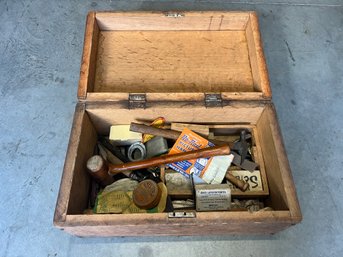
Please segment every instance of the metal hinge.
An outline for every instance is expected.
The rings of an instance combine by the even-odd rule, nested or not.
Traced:
[[[175,12],[169,12],[164,14],[166,15],[164,16],[171,18],[177,18],[184,17],[184,14]]]
[[[209,94],[205,93],[205,104],[206,108],[213,107],[223,107],[223,103],[222,98],[220,93],[215,94],[217,93]]]
[[[146,94],[129,94],[128,104],[128,108],[131,109],[135,109],[140,108],[145,109],[146,107],[146,102],[147,102],[146,98]]]
[[[168,214],[168,218],[195,218],[196,216],[195,212],[169,212]]]

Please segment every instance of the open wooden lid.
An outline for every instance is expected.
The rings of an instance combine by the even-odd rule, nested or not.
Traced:
[[[78,95],[80,101],[114,101],[134,99],[141,95],[147,101],[185,101],[209,99],[232,100],[270,100],[271,94],[267,70],[261,43],[257,17],[254,12],[195,12],[173,13],[129,12],[89,12],[87,20]]]

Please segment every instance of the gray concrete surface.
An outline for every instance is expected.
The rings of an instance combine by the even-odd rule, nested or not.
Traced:
[[[143,257],[166,256],[343,256],[343,231],[342,227],[343,193],[342,153],[343,149],[343,100],[343,9],[341,0],[298,0],[250,1],[239,0],[229,3],[223,0],[189,1],[47,1],[0,1],[0,147],[1,194],[0,207],[0,256],[139,256]],[[76,238],[52,227],[53,216],[75,104],[86,12],[93,9],[103,10],[254,10],[258,12],[273,93],[273,99],[275,103],[303,213],[304,219],[301,224],[272,236],[173,237],[121,238]]]

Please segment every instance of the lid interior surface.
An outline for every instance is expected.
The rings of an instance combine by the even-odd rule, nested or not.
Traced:
[[[99,37],[94,89],[95,92],[133,92],[137,93],[154,92],[233,92],[237,91],[254,92],[254,86],[245,31],[234,31],[100,31]]]

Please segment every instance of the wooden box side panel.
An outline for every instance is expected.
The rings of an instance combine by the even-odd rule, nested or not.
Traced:
[[[278,124],[275,110],[272,104],[268,104],[257,124],[263,156],[267,174],[270,192],[269,203],[272,207],[279,210],[288,209],[297,223],[301,221],[302,215],[296,193],[295,187],[291,173],[289,164],[282,140],[282,136]]]
[[[254,87],[255,91],[262,92],[264,98],[271,98],[272,95],[270,85],[267,67],[264,55],[261,38],[257,14],[254,11],[249,14],[250,18],[247,24],[245,32],[250,60],[251,69],[253,80]]]
[[[149,122],[157,117],[163,116],[168,122],[207,124],[255,124],[259,118],[264,108],[263,105],[259,104],[250,105],[244,104],[238,108],[237,106],[233,105],[220,108],[205,108],[203,104],[187,103],[170,103],[169,105],[164,103],[158,104],[154,104],[153,107],[142,109],[129,109],[125,106],[116,103],[100,104],[94,103],[92,104],[88,104],[87,111],[98,133],[104,135],[108,134],[110,126],[114,124],[129,124],[134,121],[137,122]]]
[[[66,221],[58,226],[69,233],[80,236],[159,236],[173,235],[177,236],[186,235],[216,235],[259,234],[272,234],[291,226],[295,222],[290,218],[288,210],[280,212],[261,212],[257,213],[241,212],[220,212],[198,213],[195,218],[168,218],[166,213],[156,214],[105,215],[69,215]]]
[[[90,12],[87,16],[86,22],[83,51],[81,63],[79,84],[78,89],[78,99],[83,100],[87,98],[87,92],[91,92],[94,91],[94,87],[96,66],[97,55],[98,45],[99,32],[100,30],[96,21],[95,16],[95,12]]]
[[[223,235],[256,235],[273,234],[283,230],[291,226],[291,223],[284,223],[276,221],[268,224],[264,222],[258,223],[248,223],[243,221],[238,223],[223,225],[219,224],[199,226],[197,225],[183,225],[185,224],[152,226],[140,225],[136,226],[126,225],[120,225],[114,226],[110,225],[98,226],[83,226],[83,225],[72,227],[64,227],[63,230],[73,235],[84,237],[102,237],[125,236],[200,236]]]
[[[122,31],[139,30],[145,31],[154,30],[156,31],[161,30],[183,30],[187,31],[192,30],[204,30],[208,31],[219,30],[244,30],[244,29],[249,18],[249,12],[208,12],[173,12],[172,13],[166,12],[165,13],[159,12],[98,12],[96,16],[100,29],[104,31],[115,30],[124,30]]]
[[[67,153],[61,181],[60,188],[55,210],[54,223],[65,220],[67,214],[80,213],[87,207],[88,199],[89,184],[90,180],[85,168],[87,159],[93,154],[93,146],[95,145],[97,137],[96,133],[87,115],[85,115],[85,106],[79,103],[76,107]]]

